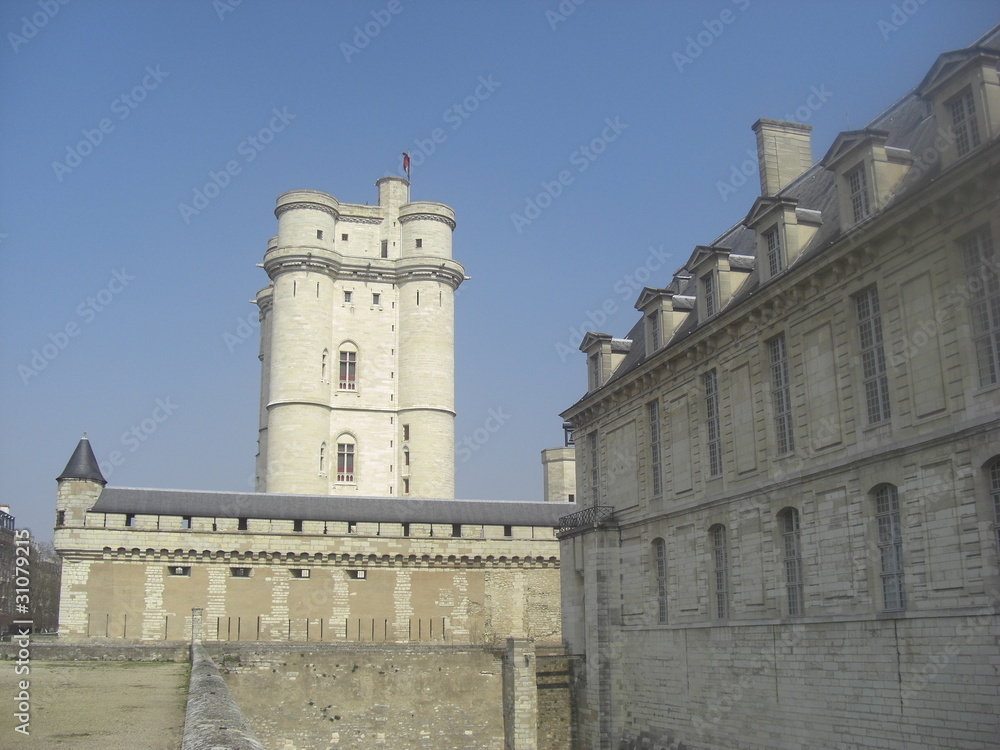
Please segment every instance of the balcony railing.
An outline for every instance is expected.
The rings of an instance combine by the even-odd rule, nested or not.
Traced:
[[[614,508],[610,506],[594,506],[560,518],[558,534],[562,534],[574,531],[579,531],[588,528],[598,528],[608,524],[614,513]]]

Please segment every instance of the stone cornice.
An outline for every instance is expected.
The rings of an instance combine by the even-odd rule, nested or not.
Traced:
[[[453,231],[456,226],[456,222],[450,218],[446,216],[430,213],[417,213],[404,215],[399,217],[399,222],[402,224],[417,220],[427,220],[436,221],[447,224]]]
[[[336,219],[340,218],[339,212],[328,206],[319,203],[307,202],[294,202],[277,206],[274,212],[276,217],[279,218],[286,212],[292,210],[299,210],[306,209],[320,211],[327,214]]]
[[[294,271],[303,271],[323,273],[333,278],[351,278],[398,283],[404,281],[425,279],[443,281],[455,289],[464,281],[464,269],[458,262],[451,259],[428,256],[404,258],[389,260],[359,258],[355,256],[344,256],[331,250],[299,248],[279,248],[266,254],[263,266],[272,280],[282,273]]]

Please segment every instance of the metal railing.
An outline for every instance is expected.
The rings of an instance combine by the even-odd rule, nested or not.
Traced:
[[[597,528],[605,524],[612,518],[614,511],[613,506],[594,506],[560,518],[558,533],[561,534],[586,527]]]

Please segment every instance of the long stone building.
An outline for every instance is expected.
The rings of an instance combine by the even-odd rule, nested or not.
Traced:
[[[70,639],[105,638],[176,640],[191,638],[195,609],[202,610],[199,635],[207,640],[496,644],[511,637],[560,644],[558,519],[572,510],[571,456],[558,451],[545,462],[553,503],[454,500],[454,291],[464,279],[463,267],[450,257],[455,212],[441,203],[408,201],[409,182],[390,176],[377,181],[379,205],[346,204],[317,191],[288,191],[277,200],[278,235],[269,241],[263,264],[271,283],[257,294],[261,320],[261,391],[257,494],[107,487],[86,436],[58,479],[55,544],[63,560],[59,637]]]
[[[574,687],[580,748],[684,747],[697,750],[743,748],[1000,748],[1000,286],[996,245],[1000,230],[1000,26],[968,49],[942,54],[919,84],[862,129],[841,133],[815,165],[807,125],[761,119],[754,124],[762,190],[743,220],[694,252],[665,286],[644,288],[635,305],[640,319],[624,338],[594,331],[580,345],[587,358],[588,392],[563,414],[575,430],[579,510],[561,528],[563,633],[572,653],[585,657]]]

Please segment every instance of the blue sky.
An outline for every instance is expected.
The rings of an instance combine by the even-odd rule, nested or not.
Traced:
[[[813,126],[813,157],[819,159],[841,130],[858,128],[919,82],[939,53],[968,45],[1000,20],[996,1],[806,2],[719,0],[712,2],[492,2],[189,0],[112,2],[97,0],[5,0],[0,6],[0,248],[5,282],[0,300],[0,499],[40,538],[50,538],[57,475],[85,430],[113,485],[243,491],[252,488],[259,380],[255,307],[248,303],[267,279],[257,265],[275,228],[274,198],[290,188],[319,189],[347,202],[376,202],[375,179],[399,170],[400,151],[413,154],[412,199],[445,202],[458,213],[453,252],[471,277],[456,300],[456,441],[469,447],[456,462],[459,498],[541,499],[540,450],[563,442],[559,413],[583,394],[586,370],[577,345],[585,329],[624,335],[638,317],[632,306],[642,285],[665,285],[696,244],[706,244],[744,216],[760,190],[751,162],[756,118],[797,119]]]

